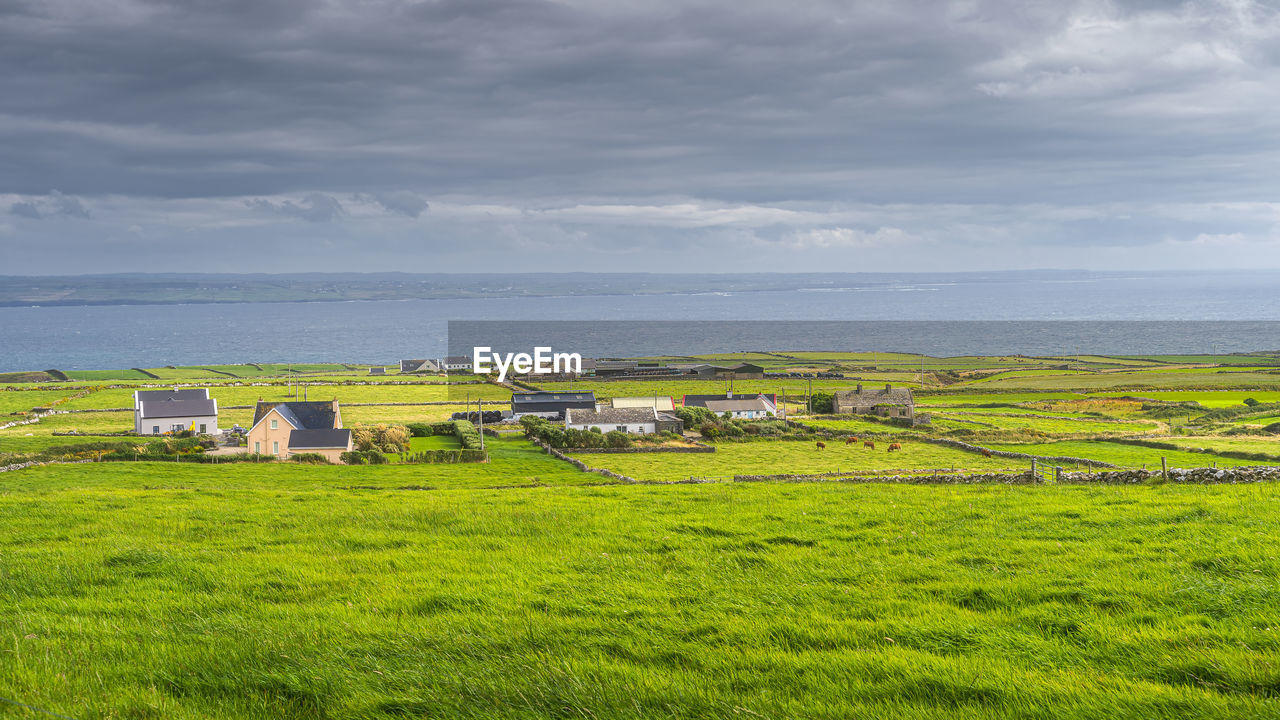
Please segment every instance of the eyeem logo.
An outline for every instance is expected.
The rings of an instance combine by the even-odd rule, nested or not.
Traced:
[[[550,347],[536,346],[532,355],[525,353],[508,353],[504,355],[493,352],[490,346],[475,346],[473,350],[473,372],[477,374],[487,374],[496,368],[498,372],[498,382],[504,381],[509,369],[520,375],[532,373],[537,374],[581,373],[582,356],[578,353],[553,353]]]

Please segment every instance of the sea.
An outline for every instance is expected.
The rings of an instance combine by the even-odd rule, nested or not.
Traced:
[[[400,359],[466,354],[475,343],[522,352],[540,344],[589,357],[695,354],[713,352],[806,350],[916,352],[937,356],[984,354],[1064,355],[1225,353],[1280,350],[1280,272],[1133,273],[1100,275],[1064,280],[1010,276],[997,283],[963,274],[845,287],[764,292],[447,299],[384,301],[44,307],[0,307],[0,371],[59,369],[78,370],[270,362],[338,362],[391,365]]]

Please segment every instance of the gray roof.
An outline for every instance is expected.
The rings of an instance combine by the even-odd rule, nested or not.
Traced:
[[[546,403],[560,403],[564,402],[575,403],[589,402],[594,403],[595,399],[594,391],[573,393],[560,393],[545,391],[534,392],[512,393],[512,405]]]
[[[837,401],[843,405],[863,406],[885,404],[893,404],[908,405],[913,404],[913,396],[910,388],[896,387],[876,387],[836,392]]]
[[[283,402],[261,402],[257,403],[253,421],[251,425],[255,425],[274,407],[286,420],[289,424],[298,429],[332,429],[336,422],[336,415],[331,401]]]
[[[709,410],[716,413],[731,412],[762,411],[769,411],[769,406],[761,397],[757,396],[752,398],[713,400],[706,400],[704,406]]]
[[[448,365],[461,364],[471,364],[471,358],[467,356],[448,356],[443,359],[443,363]]]
[[[351,433],[350,429],[324,429],[320,430],[294,430],[290,433],[288,445],[290,449],[321,449],[346,448],[350,445]]]
[[[139,390],[135,391],[136,400],[140,402],[171,399],[180,400],[203,400],[209,398],[208,388],[171,388],[173,389],[149,390]]]
[[[631,424],[652,423],[656,421],[657,415],[653,408],[606,408],[599,410],[594,410],[570,408],[565,411],[565,424],[584,425],[624,425]]]
[[[141,404],[141,418],[204,417],[216,417],[217,413],[216,401],[212,399],[158,399],[154,400],[144,400]]]

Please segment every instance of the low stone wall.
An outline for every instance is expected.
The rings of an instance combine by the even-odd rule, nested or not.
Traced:
[[[543,449],[548,455],[564,461],[586,472],[597,474],[626,483],[638,483],[634,478],[616,473],[602,468],[594,468],[581,461],[571,457],[536,438],[531,438],[532,442]]]
[[[1006,458],[1034,460],[1038,463],[1049,464],[1057,463],[1079,465],[1104,468],[1116,468],[1120,466],[1101,461],[1065,456],[1040,456],[1023,453],[995,450],[948,438],[936,438],[920,437],[916,440],[976,453],[983,454],[990,453],[991,456]]]
[[[931,475],[866,475],[830,473],[816,474],[734,475],[734,482],[836,482],[859,483],[946,484],[986,484],[1041,485],[1046,484],[1029,472],[1009,472],[964,474],[935,472]],[[1280,481],[1280,466],[1242,466],[1227,468],[1211,468],[1169,469],[1167,482],[1180,484],[1238,484]],[[1062,484],[1136,485],[1165,480],[1160,470],[1139,470],[1105,471],[1063,471],[1057,483]]]
[[[622,448],[566,448],[565,451],[580,454],[619,454],[642,453],[716,453],[716,447],[699,443],[692,447],[679,446],[657,447],[650,447],[646,446]]]
[[[831,482],[864,483],[939,484],[1008,484],[1027,485],[1038,484],[1038,480],[1028,472],[960,474],[949,472],[936,472],[931,475],[860,475],[844,473],[757,475],[734,475],[733,482]]]

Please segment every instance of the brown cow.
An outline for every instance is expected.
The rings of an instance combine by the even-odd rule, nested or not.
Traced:
[[[887,452],[891,452],[901,450],[901,445],[898,443],[893,443],[888,446]]]
[[[875,445],[873,441],[867,440],[869,441],[864,441],[863,444],[864,448],[866,448],[875,449]]]
[[[993,457],[992,456],[992,452],[988,449],[983,448],[981,451],[984,457],[989,458]]]
[[[825,442],[817,441],[816,444],[816,448],[819,450],[824,449],[826,446]]]
[[[847,445],[855,443],[859,441],[859,437],[855,436],[850,436],[846,438],[845,443]]]

